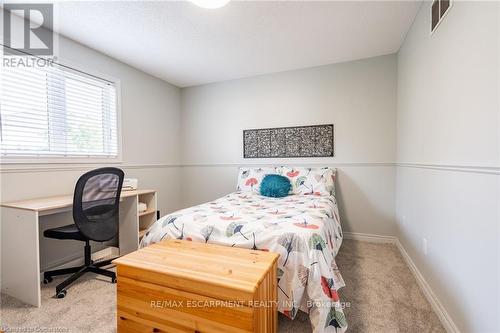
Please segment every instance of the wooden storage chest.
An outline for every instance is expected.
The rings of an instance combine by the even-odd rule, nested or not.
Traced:
[[[273,333],[277,331],[277,279],[276,275],[278,254],[181,240],[167,240],[133,252],[114,261],[117,266],[117,320],[118,332],[161,332],[240,333],[246,332]]]

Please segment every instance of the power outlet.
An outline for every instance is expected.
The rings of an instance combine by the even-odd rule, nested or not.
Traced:
[[[428,251],[428,242],[426,238],[423,238],[422,241],[423,252],[425,256],[426,255],[427,257]]]

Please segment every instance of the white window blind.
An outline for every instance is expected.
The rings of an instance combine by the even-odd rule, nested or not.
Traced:
[[[115,84],[103,79],[58,65],[51,67],[1,67],[0,134],[1,142],[0,149],[2,158],[11,157],[118,157],[116,90]]]

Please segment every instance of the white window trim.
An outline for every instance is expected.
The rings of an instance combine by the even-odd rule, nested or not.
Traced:
[[[46,164],[118,164],[123,162],[122,157],[122,130],[121,97],[121,80],[85,67],[66,60],[58,58],[57,63],[71,68],[114,83],[116,91],[117,130],[117,156],[111,157],[102,157],[94,155],[72,156],[64,156],[66,157],[56,156],[52,157],[45,155],[40,155],[40,157],[28,156],[10,156],[0,157],[0,165],[31,164],[37,164],[41,165]]]

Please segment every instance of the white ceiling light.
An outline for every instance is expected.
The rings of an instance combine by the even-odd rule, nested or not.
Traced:
[[[213,9],[220,8],[226,5],[231,0],[190,0],[191,2],[200,7],[209,9]]]

